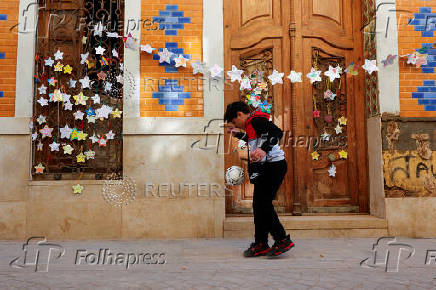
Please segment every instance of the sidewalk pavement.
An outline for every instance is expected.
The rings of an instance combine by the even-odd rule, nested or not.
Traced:
[[[0,289],[210,289],[418,289],[436,289],[436,239],[417,239],[399,238],[395,241],[391,239],[381,239],[373,251],[373,244],[377,243],[377,239],[370,238],[350,239],[339,239],[295,239],[296,246],[289,252],[280,257],[271,259],[266,257],[244,258],[241,253],[249,246],[250,240],[206,239],[190,240],[80,241],[46,241],[33,239],[23,248],[27,241],[13,242],[6,241],[0,242]],[[378,260],[374,264],[374,252]]]

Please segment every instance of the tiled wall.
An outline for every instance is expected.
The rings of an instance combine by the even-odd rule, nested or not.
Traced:
[[[159,64],[158,50],[154,50],[153,55],[141,52],[141,94],[140,113],[141,117],[203,117],[203,95],[201,85],[202,81],[198,81],[199,73],[195,77],[192,73],[192,68],[188,62],[187,68],[181,67],[175,69],[173,60],[170,65],[165,63]],[[142,0],[142,20],[146,22],[150,20],[155,22],[155,26],[141,26],[141,44],[148,44],[160,50],[166,48],[177,56],[181,54],[189,60],[202,60],[203,17],[202,19],[203,0],[170,0],[166,1],[158,0]],[[151,27],[159,27],[156,31]]]
[[[397,10],[399,49],[399,55],[410,54],[420,49],[427,47],[428,60],[428,64],[419,69],[407,63],[407,58],[400,59],[400,107],[402,117],[436,117],[436,56],[436,1],[432,0],[397,0]]]
[[[17,36],[16,29],[11,33],[10,28],[18,23],[19,0],[10,0],[8,1],[0,1],[0,78],[0,117],[13,117],[15,114],[15,93],[16,75],[17,41]]]

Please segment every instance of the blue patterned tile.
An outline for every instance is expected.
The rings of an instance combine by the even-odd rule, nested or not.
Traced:
[[[0,98],[4,97],[4,92],[2,91],[0,91]]]
[[[179,109],[178,105],[166,105],[165,107],[165,111],[178,111]]]
[[[166,10],[178,10],[178,5],[166,5]]]
[[[0,59],[5,59],[5,53],[4,52],[0,52]]]
[[[2,20],[6,21],[7,19],[7,14],[0,14],[0,20]]]
[[[432,13],[432,8],[430,7],[421,7],[419,10],[420,13]]]

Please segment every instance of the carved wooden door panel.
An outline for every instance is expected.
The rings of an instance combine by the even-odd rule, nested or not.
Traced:
[[[368,212],[366,139],[365,128],[363,86],[364,71],[359,71],[359,76],[352,76],[344,73],[341,78],[331,82],[323,75],[322,81],[311,85],[309,80],[304,76],[304,82],[293,86],[292,96],[295,120],[294,129],[297,136],[313,137],[311,146],[307,147],[299,146],[295,147],[295,177],[296,193],[294,197],[294,213],[355,213]],[[313,67],[323,72],[329,70],[329,66],[346,68],[351,62],[362,63],[363,49],[360,30],[361,18],[361,1],[337,0],[308,0],[306,1],[293,1],[291,31],[292,69],[307,74]],[[311,153],[315,151],[320,155],[319,160],[314,160]],[[326,99],[326,92],[337,94]],[[318,118],[313,111],[321,111]],[[336,168],[336,174],[332,173]],[[346,159],[344,153],[348,155]]]
[[[224,0],[224,35],[225,57],[225,71],[230,70],[233,64],[249,72],[256,69],[265,70],[272,74],[273,68],[281,71],[289,69],[290,63],[290,43],[289,38],[290,2],[277,0]],[[286,131],[290,126],[290,98],[290,83],[282,85],[277,85],[272,88],[272,107],[273,122]],[[232,196],[228,196],[226,200],[226,213],[251,213],[253,187],[248,181],[242,186],[232,187]],[[246,171],[247,164],[246,160],[247,150],[237,150],[237,141],[226,134],[225,141],[225,168],[235,165],[243,167]],[[278,212],[291,212],[292,166],[289,166],[288,173],[279,191],[275,205]],[[225,98],[225,105],[240,99],[240,91],[238,82],[232,84],[228,81],[226,85]],[[292,155],[286,152],[288,164],[292,164]]]

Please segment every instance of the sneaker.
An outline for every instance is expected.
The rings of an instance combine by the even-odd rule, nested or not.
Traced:
[[[290,235],[287,235],[285,239],[278,241],[277,240],[271,248],[272,249],[268,252],[268,256],[277,256],[283,253],[288,251],[295,246],[295,245],[291,239],[290,240]]]
[[[250,257],[263,256],[267,255],[271,248],[267,245],[269,244],[257,243],[252,243],[248,249],[244,251],[244,256],[246,257]]]

